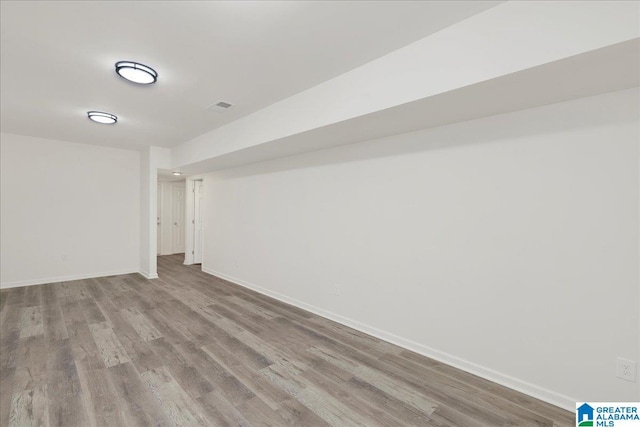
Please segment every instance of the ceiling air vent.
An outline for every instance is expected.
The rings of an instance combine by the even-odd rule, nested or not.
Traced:
[[[212,110],[218,112],[223,112],[232,107],[232,104],[228,103],[229,102],[220,101],[207,107],[207,109]]]

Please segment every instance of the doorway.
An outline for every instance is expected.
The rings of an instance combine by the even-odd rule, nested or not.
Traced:
[[[185,180],[170,182],[159,182],[158,187],[158,242],[159,255],[168,255],[181,253],[185,253],[185,205],[186,201],[185,192]]]

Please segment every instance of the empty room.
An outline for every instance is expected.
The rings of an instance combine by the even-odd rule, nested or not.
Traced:
[[[496,427],[640,426],[640,388],[636,370],[640,353],[640,1],[151,1],[0,1],[0,181],[0,426],[371,426]]]

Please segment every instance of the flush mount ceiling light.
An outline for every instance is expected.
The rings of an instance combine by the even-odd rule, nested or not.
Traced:
[[[116,73],[125,79],[138,84],[152,84],[156,82],[158,75],[156,71],[150,67],[142,64],[130,61],[120,61],[115,64]]]
[[[182,173],[178,171],[175,171],[171,173],[175,176],[179,176],[183,174]]]
[[[87,111],[88,118],[95,122],[103,124],[115,124],[118,119],[116,115],[110,113],[97,111]]]

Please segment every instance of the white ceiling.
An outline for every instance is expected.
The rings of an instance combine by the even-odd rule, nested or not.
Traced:
[[[600,94],[640,87],[640,38],[627,41],[604,47],[467,86],[353,118],[231,152],[184,166],[180,170],[187,175],[194,175],[338,146],[405,134],[416,131],[547,105]],[[465,144],[473,140],[466,141],[453,139],[435,140],[409,138],[419,142],[415,148],[422,150],[429,146]],[[508,133],[513,129],[500,129],[498,133]],[[548,125],[555,126],[552,120]]]
[[[274,2],[270,1],[170,2],[150,1],[126,2],[2,1],[0,5],[1,18],[0,75],[1,131],[5,132],[85,143],[136,149],[148,145],[171,147],[329,79],[500,3],[479,1],[352,1]],[[114,73],[114,63],[119,60],[135,60],[153,67],[159,72],[158,83],[144,88],[122,80]],[[119,123],[111,126],[92,123],[86,117],[86,111],[96,109],[119,115]],[[208,106],[222,100],[235,105],[223,114],[207,110]]]

